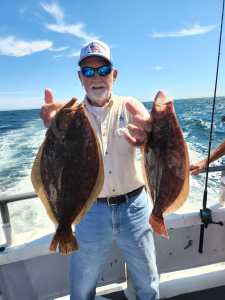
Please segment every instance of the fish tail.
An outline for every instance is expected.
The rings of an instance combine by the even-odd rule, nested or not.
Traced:
[[[63,255],[66,255],[72,252],[73,251],[78,250],[79,246],[76,238],[73,234],[72,229],[71,227],[59,225],[53,238],[50,245],[49,250],[52,251],[56,251],[57,247],[59,248],[59,252]]]
[[[149,222],[153,229],[157,234],[162,236],[168,239],[169,237],[164,220],[163,216],[161,217],[155,216],[157,215],[152,214],[150,218]]]

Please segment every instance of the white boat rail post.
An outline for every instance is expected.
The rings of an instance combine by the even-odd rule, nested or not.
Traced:
[[[0,197],[0,210],[2,221],[2,231],[3,237],[5,241],[3,244],[0,244],[0,252],[5,250],[7,248],[5,247],[10,247],[12,244],[12,229],[10,221],[10,216],[8,206],[8,204],[14,202],[29,199],[38,197],[37,196],[35,193],[31,192],[30,193],[26,193],[10,196],[6,196]]]
[[[10,218],[9,213],[8,206],[7,202],[1,201],[0,202],[0,209],[2,221],[2,232],[4,240],[3,244],[1,245],[0,246],[0,251],[4,251],[6,247],[10,246],[12,243],[12,230],[10,222]]]

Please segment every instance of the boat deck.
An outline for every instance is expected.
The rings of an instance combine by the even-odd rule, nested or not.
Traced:
[[[224,300],[225,298],[225,286],[221,286],[223,287],[218,287],[209,289],[202,291],[195,292],[184,295],[181,295],[170,298],[169,300],[213,300],[211,299],[220,300]],[[122,297],[121,300],[123,299]]]
[[[169,298],[163,299],[161,300],[213,300],[211,299],[220,300],[224,300],[225,298],[225,286],[221,286],[223,287],[218,287],[205,290],[191,293],[177,296]],[[104,295],[104,298],[112,300],[127,300],[123,292],[115,292],[117,293],[107,294],[109,295]]]
[[[167,240],[155,236],[158,266],[160,277],[160,285],[161,299],[168,300],[209,300],[213,299],[218,300],[225,300],[225,233],[224,226],[209,226],[205,235],[204,248],[204,252],[200,254],[198,251],[199,241],[199,230],[201,223],[199,216],[199,212],[195,211],[186,213],[173,214],[167,218],[167,225],[171,239]],[[25,300],[36,299],[47,299],[62,300],[69,300],[69,257],[61,256],[58,252],[54,253],[49,252],[49,244],[52,238],[52,233],[47,233],[30,241],[22,241],[15,245],[11,243],[11,235],[12,229],[9,223],[2,227],[2,235],[5,239],[2,244],[10,245],[3,250],[0,254],[0,299],[21,299]],[[122,290],[128,287],[127,292],[133,295],[131,282],[126,282],[126,268],[120,252],[116,244],[113,242],[111,252],[102,271],[97,289],[97,295],[96,300],[127,300]],[[223,221],[225,225],[225,208],[217,205],[211,206],[213,214],[213,218],[214,222]],[[129,300],[134,300],[131,295]]]

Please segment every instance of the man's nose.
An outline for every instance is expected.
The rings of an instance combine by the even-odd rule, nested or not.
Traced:
[[[103,77],[99,75],[98,70],[95,69],[94,72],[94,76],[92,77]]]

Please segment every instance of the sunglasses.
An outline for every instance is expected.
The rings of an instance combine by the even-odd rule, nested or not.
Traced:
[[[104,65],[97,68],[89,67],[88,66],[84,67],[81,68],[82,75],[89,78],[94,76],[96,72],[97,72],[99,76],[104,76],[102,77],[109,75],[111,73],[112,69],[112,65]]]

